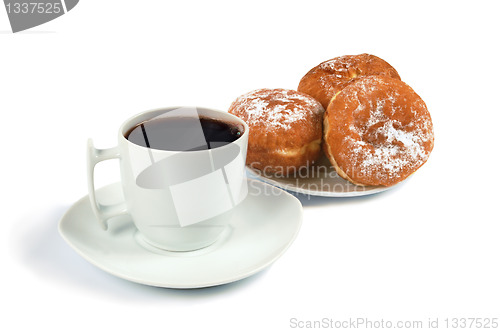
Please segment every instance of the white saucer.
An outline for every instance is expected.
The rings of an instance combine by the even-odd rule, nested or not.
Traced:
[[[155,248],[144,242],[129,217],[123,216],[110,220],[108,231],[102,231],[91,209],[88,196],[82,198],[69,209],[59,223],[59,232],[67,243],[86,260],[105,271],[118,277],[138,283],[154,286],[172,288],[198,288],[219,285],[236,281],[252,275],[269,266],[281,256],[296,238],[302,222],[302,207],[300,202],[293,196],[279,189],[256,180],[248,179],[248,196],[237,208],[234,219],[216,243],[206,248],[190,252],[169,252]],[[96,192],[103,204],[113,204],[123,200],[120,182],[101,188]]]
[[[297,176],[282,177],[271,174],[267,174],[253,168],[247,167],[247,173],[250,177],[255,178],[267,183],[289,191],[314,196],[337,197],[349,197],[369,195],[382,192],[395,187],[395,186],[388,187],[380,186],[367,186],[355,185],[339,176],[324,154],[317,163],[308,168],[302,169]]]

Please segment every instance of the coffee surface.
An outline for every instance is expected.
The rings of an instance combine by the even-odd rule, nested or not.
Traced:
[[[134,127],[125,134],[125,138],[135,144],[153,149],[173,151],[194,151],[210,149],[225,145],[234,141],[240,137],[243,133],[244,128],[241,124],[226,122],[210,118],[202,117],[198,118],[192,117],[167,117],[165,118],[157,118],[146,121],[139,124]]]

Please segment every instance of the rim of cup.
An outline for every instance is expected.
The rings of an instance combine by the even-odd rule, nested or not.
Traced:
[[[249,128],[247,123],[240,118],[230,113],[220,110],[206,107],[196,106],[173,106],[169,107],[165,107],[148,110],[136,114],[130,117],[121,124],[119,131],[119,139],[123,140],[139,148],[161,152],[178,152],[194,154],[199,153],[206,153],[206,151],[215,150],[220,150],[227,148],[245,138],[249,133]],[[225,119],[208,116],[206,117],[226,122],[227,117],[244,126],[243,134],[238,138],[229,144],[205,150],[185,151],[180,151],[157,149],[149,147],[145,147],[134,143],[128,140],[125,135],[129,130],[144,122],[152,120],[156,117],[168,111],[170,111],[182,108],[189,108],[196,109],[197,111],[207,111],[210,113],[214,113],[223,115]],[[204,114],[197,113],[199,116]],[[185,117],[190,117],[189,115]]]

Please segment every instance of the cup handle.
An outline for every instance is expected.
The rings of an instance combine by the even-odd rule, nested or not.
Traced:
[[[127,213],[125,202],[112,205],[104,205],[99,203],[96,198],[94,180],[94,169],[97,164],[102,161],[111,159],[120,158],[120,155],[118,146],[107,149],[97,149],[94,147],[92,139],[89,139],[87,143],[87,176],[89,197],[92,209],[100,224],[103,230],[108,230],[108,221],[111,217],[122,215]]]

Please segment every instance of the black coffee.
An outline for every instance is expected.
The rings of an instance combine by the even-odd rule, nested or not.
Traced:
[[[193,151],[209,149],[225,145],[234,141],[240,137],[243,133],[244,127],[240,124],[222,121],[210,118],[180,117],[169,117],[149,120],[139,124],[127,132],[125,136],[129,141],[138,145],[155,149],[173,151]]]

